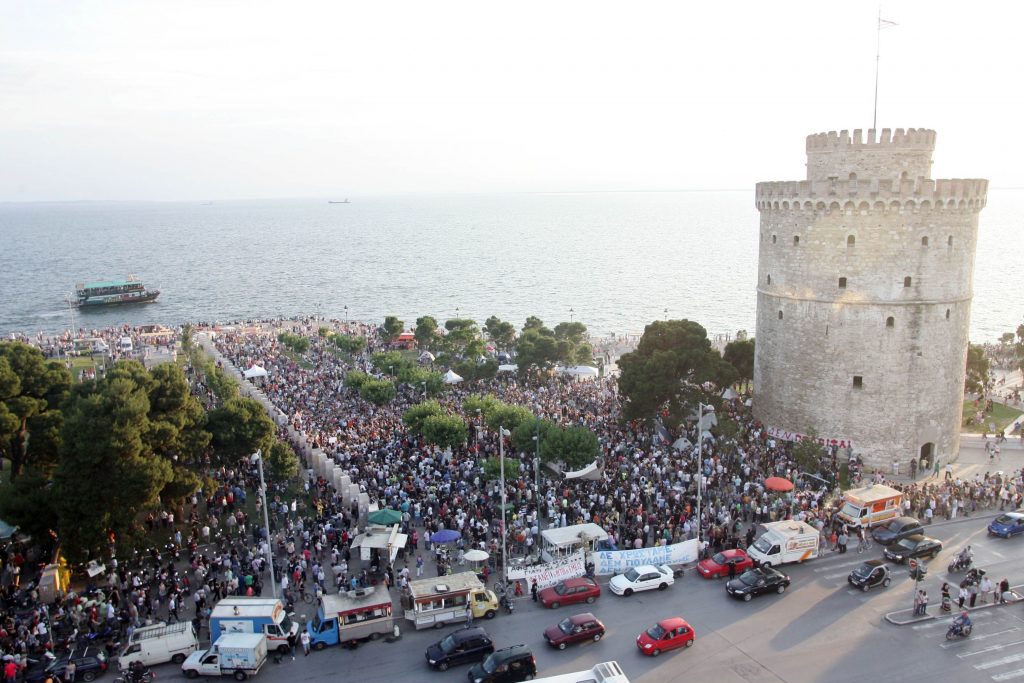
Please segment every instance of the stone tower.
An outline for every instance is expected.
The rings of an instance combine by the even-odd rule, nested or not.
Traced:
[[[868,129],[866,140],[860,130],[814,134],[807,137],[807,181],[762,182],[756,185],[756,203],[760,216],[754,414],[777,436],[791,440],[808,431],[862,455],[866,465],[890,471],[895,457],[903,475],[915,457],[944,463],[958,455],[978,216],[986,202],[987,180],[933,180],[930,173],[936,133],[925,129],[882,129],[880,137]]]

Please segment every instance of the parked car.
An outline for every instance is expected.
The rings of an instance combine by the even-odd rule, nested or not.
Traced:
[[[730,567],[734,567],[734,575],[738,575],[754,566],[753,560],[748,556],[744,550],[736,549],[730,549],[717,553],[712,557],[700,561],[697,566],[698,573],[705,578],[719,578],[730,575]]]
[[[107,657],[105,653],[101,648],[93,646],[75,646],[71,651],[46,664],[30,667],[25,670],[23,679],[26,683],[40,681],[44,681],[47,677],[52,675],[56,680],[63,680],[65,671],[70,660],[75,663],[75,681],[91,682],[106,671],[108,666]]]
[[[911,535],[919,534],[923,532],[923,527],[919,520],[913,517],[901,516],[889,520],[873,529],[871,533],[876,542],[882,545],[889,545]]]
[[[890,570],[883,560],[876,560],[867,561],[862,563],[851,572],[848,577],[848,583],[855,587],[867,592],[871,588],[880,585],[887,588],[891,582]]]
[[[609,583],[610,590],[615,594],[628,596],[636,592],[654,589],[663,590],[674,583],[675,579],[672,569],[665,565],[645,565],[631,568],[622,574],[614,576]]]
[[[582,603],[592,604],[601,594],[601,588],[595,580],[585,577],[568,579],[538,592],[538,599],[544,607],[555,609],[563,605]]]
[[[537,673],[536,660],[534,656],[527,646],[522,644],[497,650],[481,662],[474,665],[468,672],[469,683],[517,683],[521,681],[532,680]]]
[[[790,578],[776,569],[768,567],[763,567],[749,570],[726,584],[726,591],[730,595],[748,602],[755,596],[769,592],[784,593],[790,583]]]
[[[988,525],[988,530],[989,534],[1005,538],[1009,538],[1014,535],[1024,532],[1024,512],[1016,511],[1014,512],[1007,512],[1000,515]]]
[[[673,617],[659,622],[654,626],[639,634],[636,640],[638,649],[644,654],[655,657],[668,650],[692,646],[695,638],[695,633],[692,627],[682,617]]]
[[[917,534],[902,539],[895,543],[885,548],[884,553],[885,558],[895,562],[902,563],[910,559],[917,559],[934,558],[942,549],[942,543],[936,539]]]
[[[548,628],[543,632],[548,644],[559,649],[565,649],[568,645],[586,641],[600,641],[605,632],[605,625],[591,613],[582,613],[564,619],[556,625]]]
[[[451,666],[477,662],[494,652],[495,648],[489,635],[481,628],[468,627],[454,631],[440,641],[429,646],[425,654],[429,666],[440,671],[445,671]]]

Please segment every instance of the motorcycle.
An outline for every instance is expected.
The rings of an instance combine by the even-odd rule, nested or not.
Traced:
[[[514,602],[511,597],[506,594],[501,597],[501,606],[505,609],[507,614],[511,615],[514,611]]]
[[[972,567],[973,564],[973,560],[972,556],[960,554],[953,559],[948,566],[948,573],[955,573],[966,570]]]
[[[946,635],[946,640],[953,640],[970,636],[972,629],[972,625],[963,626],[955,623],[948,628]]]

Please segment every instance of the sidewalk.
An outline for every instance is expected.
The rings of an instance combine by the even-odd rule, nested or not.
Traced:
[[[1010,586],[1010,592],[1018,596],[1016,600],[1001,604],[997,602],[992,603],[978,604],[974,607],[965,607],[961,610],[955,606],[956,602],[954,599],[954,608],[949,612],[942,612],[939,604],[933,604],[929,605],[930,612],[922,616],[915,616],[912,609],[899,610],[885,614],[884,619],[890,623],[899,626],[914,624],[929,621],[940,618],[951,618],[961,611],[965,610],[971,613],[990,608],[1016,604],[1024,598],[1021,594],[1021,589],[1024,589],[1024,585]]]
[[[983,475],[987,472],[1012,472],[1024,468],[1024,446],[1016,438],[1012,440],[1008,439],[1001,447],[1001,454],[996,458],[991,460],[984,447],[985,441],[978,435],[963,434],[961,438],[960,455],[953,463],[953,477],[971,481],[975,475]],[[919,484],[941,482],[945,477],[945,462],[940,462],[940,471],[937,477],[931,471],[921,472],[913,479],[901,468],[900,475],[894,476],[889,472],[884,472],[886,479],[905,484],[915,482]]]

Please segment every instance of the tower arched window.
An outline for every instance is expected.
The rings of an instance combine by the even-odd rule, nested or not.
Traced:
[[[947,239],[947,246],[952,247],[953,245],[953,237],[951,234]]]
[[[854,235],[850,234],[852,235],[848,235],[847,240],[847,248],[854,247],[856,243],[856,239]]]
[[[772,275],[768,274],[766,279],[766,283],[767,285],[771,285],[771,276]]]
[[[838,281],[838,287],[841,289],[845,289],[847,286],[847,278],[845,277],[840,277]]]
[[[893,328],[894,326],[894,317],[891,316],[886,318],[886,327],[889,328]]]
[[[772,238],[772,242],[774,245],[777,241],[777,235],[773,234],[771,240]]]
[[[912,277],[908,276],[904,278],[903,283],[904,288],[908,288],[911,287],[912,283]]]
[[[945,316],[946,320],[949,320],[951,315],[951,313],[950,309],[946,309]]]
[[[921,245],[927,247],[929,244],[929,237],[924,235],[921,239]]]
[[[778,312],[778,318],[779,320],[783,320],[784,316],[783,312],[784,311],[780,310]]]
[[[793,240],[793,244],[794,246],[798,246],[800,241],[800,239],[799,235],[794,235]]]

